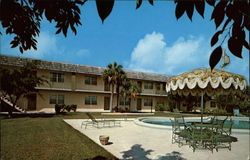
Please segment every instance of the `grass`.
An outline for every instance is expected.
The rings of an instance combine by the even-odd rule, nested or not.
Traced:
[[[93,159],[117,159],[113,155],[108,152],[101,147],[100,147],[84,135],[73,129],[63,121],[61,117],[56,116],[49,118],[24,118],[2,119],[1,122],[1,159],[6,160],[38,160],[36,159],[43,160],[70,160]]]
[[[53,160],[65,160],[98,159],[117,159],[114,156],[95,143],[87,137],[79,132],[75,130],[70,126],[61,120],[64,119],[79,119],[88,118],[85,113],[77,112],[73,113],[70,113],[58,115],[14,115],[14,118],[8,120],[7,116],[3,115],[0,116],[1,122],[1,159],[7,160],[11,159],[16,160],[37,160],[35,159],[44,160]],[[157,113],[153,116],[158,116],[171,117],[176,116],[175,114],[163,113]],[[97,118],[102,118],[101,113],[90,113]],[[122,118],[122,116],[104,116],[110,118]],[[129,118],[135,118],[139,116],[129,116]],[[192,114],[193,115],[184,115],[187,116],[200,116]]]

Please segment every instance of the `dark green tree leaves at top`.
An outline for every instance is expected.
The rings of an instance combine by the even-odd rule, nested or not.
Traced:
[[[53,0],[49,1],[43,0],[2,0],[0,3],[0,21],[7,34],[15,35],[10,43],[12,48],[19,47],[21,54],[24,51],[31,49],[37,49],[36,44],[37,44],[36,37],[39,36],[40,30],[40,23],[43,18],[45,18],[50,22],[55,22],[56,24],[55,28],[57,28],[56,34],[63,33],[66,38],[69,26],[76,35],[76,26],[81,25],[80,18],[80,6],[84,4],[87,0]],[[207,6],[213,7],[211,18],[214,22],[215,26],[217,30],[211,39],[211,47],[217,45],[210,57],[210,67],[213,69],[218,63],[218,57],[222,54],[222,50],[214,52],[216,49],[221,47],[225,40],[227,42],[227,46],[232,54],[237,57],[242,58],[242,51],[244,47],[249,50],[250,50],[249,40],[246,38],[250,38],[245,34],[249,32],[250,24],[249,25],[250,13],[249,0],[217,0],[219,1],[211,0],[174,0],[175,5],[176,3],[175,15],[177,19],[181,18],[185,13],[191,21],[196,10],[200,16],[204,17],[204,11]],[[109,16],[113,8],[115,0],[96,0],[97,10],[102,22]],[[135,5],[136,9],[140,8],[142,3],[146,1],[140,0],[136,0]],[[154,0],[148,0],[150,5],[154,5]]]

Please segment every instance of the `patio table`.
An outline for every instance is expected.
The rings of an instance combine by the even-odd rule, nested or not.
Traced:
[[[188,127],[194,128],[205,129],[209,129],[215,131],[216,133],[219,127],[220,129],[220,126],[221,125],[207,122],[187,122],[184,124]]]

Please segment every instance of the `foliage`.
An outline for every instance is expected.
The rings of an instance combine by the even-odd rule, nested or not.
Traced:
[[[37,42],[35,38],[39,35],[40,29],[40,23],[43,18],[45,18],[50,22],[55,22],[56,24],[55,28],[57,28],[56,34],[61,33],[62,32],[66,38],[69,26],[74,33],[77,34],[76,26],[81,25],[80,18],[81,13],[79,7],[84,4],[87,0],[54,0],[50,1],[26,0],[2,0],[0,9],[1,13],[0,19],[3,27],[6,30],[6,34],[12,34],[14,37],[10,44],[13,49],[18,46],[21,53],[32,48],[37,50],[36,46]],[[249,0],[243,0],[239,1],[233,0],[221,0],[217,1],[213,0],[185,0],[175,0],[176,7],[175,10],[175,15],[177,19],[181,18],[186,13],[189,19],[192,21],[193,14],[196,10],[198,14],[204,18],[204,12],[207,5],[213,7],[211,18],[214,22],[215,26],[217,30],[211,39],[211,48],[218,44],[212,52],[210,56],[209,64],[212,69],[217,65],[221,58],[223,52],[221,47],[225,40],[227,40],[228,48],[233,55],[242,59],[242,51],[243,47],[250,50],[249,42],[245,33],[249,30],[249,14],[250,10]],[[115,0],[96,0],[97,11],[102,22],[109,16],[113,8]],[[136,9],[140,8],[143,1],[141,0],[136,0]],[[152,5],[154,5],[154,0],[147,0]],[[219,39],[222,41],[219,43]]]
[[[55,110],[56,114],[64,113],[66,109],[67,112],[70,112],[71,110],[75,112],[76,112],[77,107],[78,106],[73,104],[71,105],[59,104],[55,104]]]
[[[125,99],[129,96],[134,99],[136,98],[137,94],[141,93],[141,89],[140,88],[136,82],[132,81],[125,80],[122,86],[121,93]]]
[[[119,97],[121,93],[121,89],[122,85],[127,79],[127,77],[125,71],[124,72],[122,65],[121,67],[117,67],[117,73],[116,86],[117,100],[117,107],[119,104]]]
[[[79,6],[85,4],[86,0],[80,1],[82,0],[59,0],[47,1],[39,0],[41,1],[35,0],[1,0],[1,15],[0,19],[2,24],[2,27],[6,29],[6,34],[10,34],[15,35],[10,43],[12,48],[19,46],[19,49],[21,53],[32,48],[36,50],[37,48],[36,46],[37,42],[35,38],[39,36],[40,30],[40,23],[43,18],[46,18],[50,23],[54,21],[56,24],[55,28],[57,28],[56,34],[60,33],[62,32],[66,38],[68,28],[70,27],[72,31],[76,34],[76,26],[81,25],[80,18],[80,11]]]
[[[171,109],[167,106],[162,105],[164,104],[157,104],[155,107],[155,111],[167,111]]]
[[[37,68],[35,64],[33,63],[28,62],[27,64],[19,69],[12,69],[0,68],[0,78],[1,85],[0,83],[1,88],[0,91],[4,97],[6,97],[13,105],[13,109],[14,107],[17,103],[17,102],[21,97],[26,95],[31,92],[35,92],[37,91],[35,87],[44,83],[48,82],[42,77],[37,76],[36,72]],[[9,113],[10,117],[12,113],[12,109],[10,108]]]
[[[126,76],[124,70],[123,72],[123,67],[122,65],[118,65],[115,61],[114,63],[108,65],[106,69],[104,70],[103,75],[103,80],[109,84],[110,86],[111,84],[111,90],[110,107],[110,111],[114,110],[113,109],[113,98],[115,86],[117,86],[118,83],[120,83],[120,79],[121,81],[122,77],[125,77]]]

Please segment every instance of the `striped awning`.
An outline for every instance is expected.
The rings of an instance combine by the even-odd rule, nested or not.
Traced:
[[[214,69],[212,72],[210,68],[202,68],[204,69],[199,69],[188,72],[186,72],[180,75],[173,77],[167,82],[166,86],[166,90],[167,92],[171,92],[172,94],[187,95],[191,94],[192,95],[200,95],[201,92],[205,93],[208,95],[221,94],[240,93],[243,91],[242,90],[246,89],[247,83],[244,77],[240,75],[220,70],[218,70]]]

